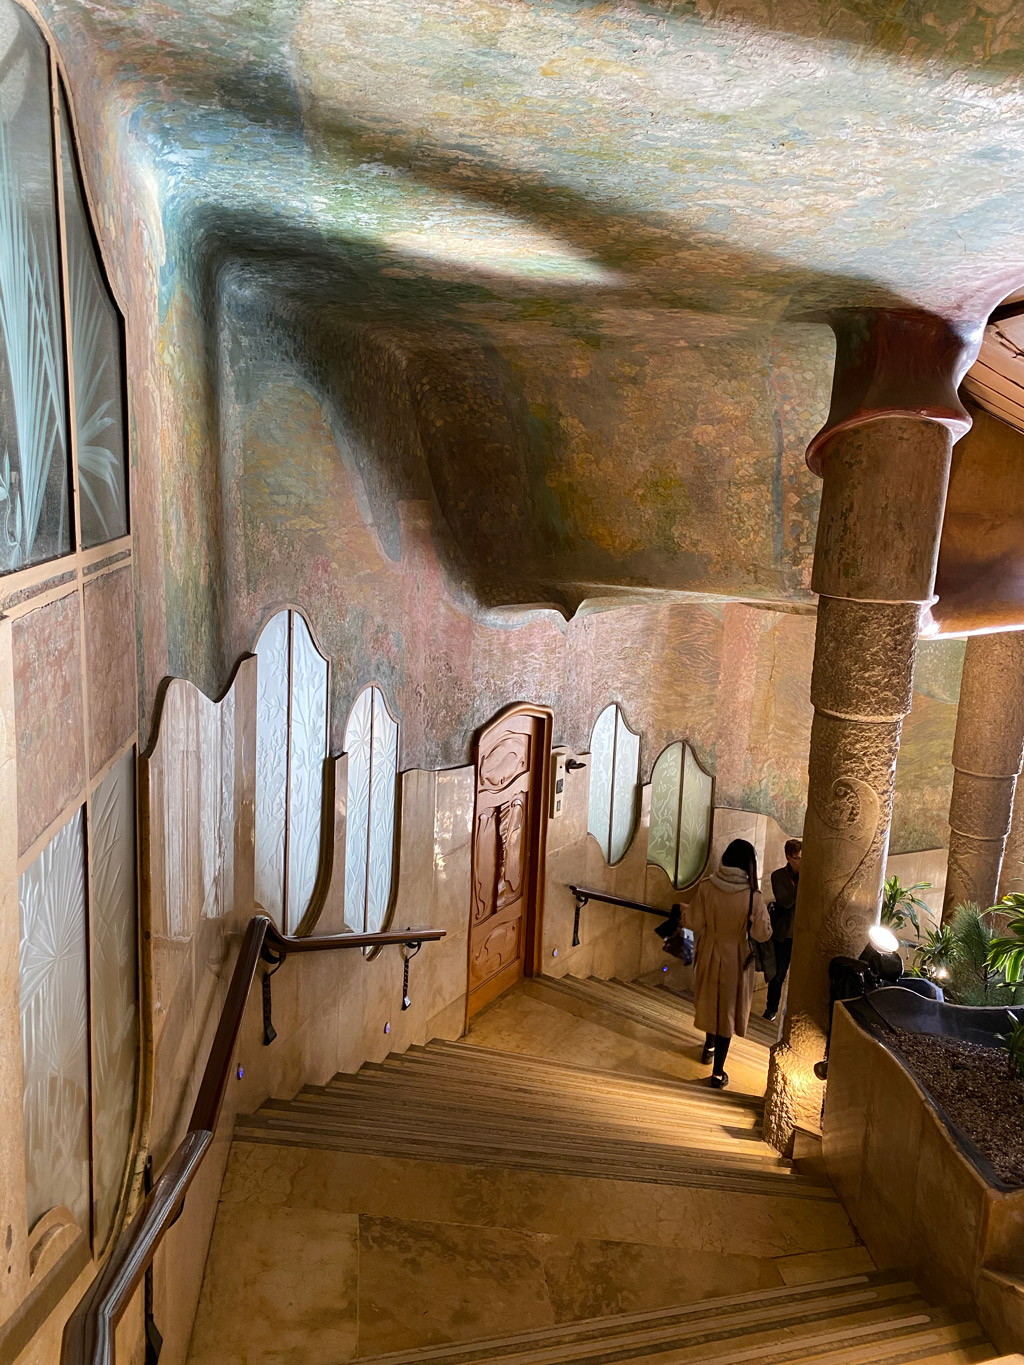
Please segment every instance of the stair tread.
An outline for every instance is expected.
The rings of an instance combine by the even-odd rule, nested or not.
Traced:
[[[623,1090],[661,1092],[678,1096],[691,1092],[711,1098],[704,1082],[638,1076],[619,1071],[582,1066],[521,1053],[510,1053],[466,1042],[449,1042],[445,1040],[432,1040],[420,1055],[439,1055],[444,1052],[474,1060],[487,1058],[497,1067],[504,1065],[508,1070],[521,1069],[557,1075],[561,1074],[569,1078],[603,1078],[620,1085]],[[731,1093],[722,1096],[723,1103],[758,1110],[763,1110],[763,1098]]]
[[[785,1287],[702,1301],[676,1308],[602,1317],[467,1343],[455,1343],[365,1358],[386,1365],[417,1361],[464,1365],[480,1362],[578,1361],[652,1358],[661,1360],[669,1350],[673,1359],[713,1360],[782,1359],[796,1347],[804,1360],[807,1346],[822,1347],[833,1359],[857,1340],[877,1339],[882,1353],[899,1338],[945,1338],[945,1344],[979,1335],[976,1325],[926,1305],[914,1284],[889,1272],[874,1272],[798,1288]]]

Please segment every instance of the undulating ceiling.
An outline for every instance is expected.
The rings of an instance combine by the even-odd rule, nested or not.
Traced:
[[[182,298],[209,322],[210,364],[221,368],[219,402],[240,402],[266,372],[300,372],[355,443],[366,508],[387,552],[388,507],[399,497],[428,498],[450,581],[479,607],[553,603],[566,612],[626,595],[693,593],[805,603],[818,488],[801,455],[828,408],[833,349],[825,318],[836,308],[918,308],[975,327],[1024,277],[1024,8],[1009,1],[914,3],[586,3],[582,0],[268,0],[177,3],[47,0],[43,7],[67,64],[94,184],[118,197],[99,212],[115,244],[145,219],[159,248],[159,334],[173,348]]]

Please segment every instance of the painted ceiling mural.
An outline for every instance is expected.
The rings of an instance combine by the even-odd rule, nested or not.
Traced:
[[[1024,10],[1008,1],[915,3],[587,3],[583,0],[346,0],[118,0],[45,0],[42,7],[66,62],[100,232],[127,307],[138,575],[146,587],[140,633],[144,726],[161,676],[184,674],[214,696],[275,606],[301,604],[332,658],[332,749],[358,687],[379,680],[401,711],[406,762],[461,762],[471,731],[514,694],[563,706],[567,741],[582,748],[599,705],[617,696],[644,733],[644,768],[682,727],[703,761],[717,762],[720,798],[773,803],[788,827],[802,814],[811,561],[819,489],[803,451],[827,412],[834,346],[824,315],[837,308],[886,305],[927,309],[968,325],[982,320],[1024,256],[1024,183],[1012,174],[1024,147]],[[723,621],[740,601],[798,614],[741,609],[753,642],[746,700],[698,695],[723,667]],[[920,692],[914,715],[939,707],[919,735],[934,764],[951,731],[953,705]],[[944,797],[902,801],[909,846],[934,828]],[[767,762],[717,751],[726,722],[763,744]],[[763,687],[757,682],[768,635],[793,649]],[[663,702],[630,680],[659,676]],[[961,647],[935,643],[957,671]]]

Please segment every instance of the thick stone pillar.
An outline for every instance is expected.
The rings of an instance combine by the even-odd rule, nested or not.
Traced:
[[[984,910],[997,900],[1002,862],[1014,804],[1014,791],[1024,756],[1024,631],[972,636],[967,643],[953,750],[954,777],[950,808],[950,844],[942,920],[948,920],[958,905],[971,900]]]
[[[824,1091],[812,1068],[825,1054],[829,1003],[828,962],[834,955],[859,955],[879,914],[902,718],[910,708],[914,658],[922,607],[931,601],[953,439],[968,423],[955,393],[964,358],[935,319],[861,315],[837,325],[837,370],[830,421],[813,443],[807,459],[824,477],[812,582],[819,598],[811,697],[815,712],[810,743],[808,799],[785,1033],[773,1051],[765,1113],[765,1137],[783,1152],[789,1150],[796,1125],[818,1127]],[[923,344],[936,353],[935,335],[942,337],[941,356],[961,356],[946,370],[943,390],[919,355]],[[905,386],[920,391],[918,403],[901,394],[893,374],[903,364]]]

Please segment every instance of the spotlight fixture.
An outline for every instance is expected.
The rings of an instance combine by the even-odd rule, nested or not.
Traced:
[[[860,960],[866,964],[881,983],[890,985],[899,982],[904,972],[904,965],[899,953],[899,942],[890,930],[880,925],[874,925],[868,931],[868,943],[860,955]]]

